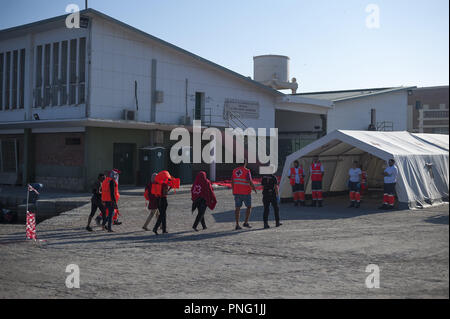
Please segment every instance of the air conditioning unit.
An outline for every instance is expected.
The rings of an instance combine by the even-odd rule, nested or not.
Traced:
[[[135,117],[136,113],[134,110],[130,110],[124,109],[123,112],[123,119],[129,121],[135,121],[136,115]]]

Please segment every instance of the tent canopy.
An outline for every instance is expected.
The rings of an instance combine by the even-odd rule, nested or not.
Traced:
[[[318,155],[325,169],[323,185],[323,191],[343,191],[347,190],[348,171],[355,159],[367,170],[369,187],[376,188],[382,187],[383,181],[382,173],[387,161],[393,157],[399,170],[399,175],[396,190],[400,202],[410,207],[423,206],[438,202],[444,198],[448,198],[449,184],[448,156],[449,144],[447,135],[435,134],[413,134],[405,131],[399,132],[386,132],[338,130],[332,132],[290,155],[286,159],[280,184],[281,198],[289,198],[292,193],[288,178],[290,167],[293,167],[293,161],[298,160],[303,166],[307,175],[306,184],[306,193],[310,192],[309,167],[313,156]]]

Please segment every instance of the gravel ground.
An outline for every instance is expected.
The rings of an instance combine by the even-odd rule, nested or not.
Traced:
[[[40,244],[24,241],[24,225],[0,225],[0,298],[275,298],[449,298],[449,220],[448,205],[416,211],[378,211],[377,202],[368,201],[359,209],[347,209],[346,198],[327,199],[324,208],[298,208],[289,203],[280,205],[283,225],[278,228],[262,229],[261,194],[253,196],[252,230],[234,231],[233,199],[229,189],[216,190],[219,203],[213,212],[208,210],[206,218],[208,230],[195,232],[191,228],[194,218],[190,212],[190,193],[182,192],[169,196],[168,221],[169,234],[156,236],[140,229],[147,216],[142,196],[136,191],[122,193],[120,204],[123,224],[114,228],[115,233],[106,233],[96,226],[91,234],[84,229],[90,207],[86,205],[40,223],[37,228]],[[77,264],[80,269],[80,289],[68,289],[65,284],[68,264]],[[377,264],[380,269],[380,289],[368,289],[365,285],[368,264]]]

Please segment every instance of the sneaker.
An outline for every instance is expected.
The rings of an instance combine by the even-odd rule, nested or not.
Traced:
[[[284,224],[280,223],[278,223],[277,225],[276,223],[276,227],[278,227]]]
[[[198,232],[198,229],[195,227],[191,227],[195,230],[194,231]]]
[[[167,231],[163,231],[163,234],[167,234],[169,232]]]
[[[236,225],[235,230],[241,230],[242,228],[238,225]]]
[[[203,230],[205,230],[208,228],[206,226],[201,228],[203,228]]]
[[[87,226],[86,229],[87,231],[91,232],[94,230],[89,226]]]
[[[148,231],[150,230],[146,227],[142,227],[143,230]]]
[[[111,229],[106,230],[109,232],[115,232]]]
[[[248,228],[252,228],[248,223],[244,223],[243,226],[244,227]]]
[[[267,224],[265,224],[264,227],[264,229],[268,229],[271,227]]]
[[[158,235],[157,229],[153,229],[153,232],[156,234],[154,235]]]
[[[120,225],[123,223],[119,221],[114,221],[113,224],[116,225]]]

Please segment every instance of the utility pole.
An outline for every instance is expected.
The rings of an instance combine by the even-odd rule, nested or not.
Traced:
[[[88,0],[85,0],[85,9],[89,8],[88,7]]]

